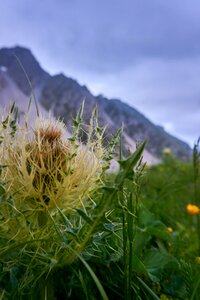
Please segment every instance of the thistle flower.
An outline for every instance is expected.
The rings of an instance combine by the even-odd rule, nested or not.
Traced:
[[[200,213],[200,208],[197,206],[192,204],[188,204],[186,207],[186,209],[188,213],[188,214],[192,215],[196,215],[196,214]]]
[[[37,118],[34,128],[30,132],[25,128],[17,131],[13,141],[4,139],[0,154],[0,162],[7,166],[3,174],[8,193],[14,195],[15,205],[17,209],[50,209],[57,207],[68,209],[80,207],[85,198],[96,188],[99,181],[103,166],[103,158],[104,150],[100,139],[94,143],[89,139],[86,145],[73,143],[64,137],[65,127],[61,121],[52,119]]]

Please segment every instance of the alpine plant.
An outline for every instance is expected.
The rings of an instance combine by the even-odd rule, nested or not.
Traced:
[[[90,128],[86,144],[65,137],[66,128],[62,121],[51,118],[44,118],[38,117],[33,128],[29,129],[25,126],[22,127],[18,126],[14,135],[11,135],[10,129],[2,127],[2,139],[0,147],[0,164],[4,167],[1,176],[5,184],[6,193],[13,196],[15,208],[20,211],[28,209],[35,210],[51,211],[58,207],[61,209],[69,210],[80,207],[93,191],[98,187],[104,167],[104,156],[105,152],[102,143],[102,134],[94,134],[94,129]]]

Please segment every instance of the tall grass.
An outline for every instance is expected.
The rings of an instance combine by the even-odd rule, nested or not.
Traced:
[[[138,299],[198,299],[200,285],[198,236],[195,231],[198,227],[197,216],[187,215],[186,206],[189,202],[199,205],[197,201],[199,178],[199,154],[197,144],[194,149],[194,164],[177,162],[170,153],[166,155],[162,164],[151,168],[146,167],[142,160],[145,143],[138,144],[136,150],[127,158],[123,158],[121,132],[117,132],[108,146],[103,148],[104,129],[99,127],[96,108],[94,111],[88,128],[86,144],[83,146],[81,139],[83,105],[74,121],[74,135],[70,138],[55,142],[67,144],[67,152],[62,156],[62,165],[53,160],[57,172],[50,175],[48,165],[51,153],[50,147],[45,155],[38,151],[40,160],[35,160],[30,148],[32,141],[23,149],[17,142],[19,127],[18,128],[16,111],[12,105],[8,116],[3,118],[1,127],[0,196],[0,299],[123,299],[127,300]],[[70,194],[71,190],[66,191],[58,197],[58,187],[64,182],[71,182],[79,147],[82,147],[94,155],[99,163],[100,168],[95,169],[95,178],[86,189],[91,173],[84,177],[83,186],[79,189],[83,175],[88,166],[84,164],[74,187],[76,194]],[[19,200],[19,195],[24,187],[19,180],[23,174],[20,168],[22,161],[18,160],[22,149],[26,155],[24,163],[27,175],[34,174],[32,192]],[[118,157],[120,169],[116,175],[106,173],[113,156]],[[39,141],[36,133],[35,138],[37,142],[36,146],[41,145],[44,153],[47,141],[43,143],[46,137],[40,138],[44,131],[39,131]],[[15,172],[18,176],[15,181],[12,176],[13,161],[15,165]],[[119,142],[121,146],[118,155],[115,151],[115,147]],[[5,149],[14,155],[10,161]],[[67,160],[70,171],[64,167]],[[37,190],[37,184],[43,188]],[[18,182],[17,189],[13,185]],[[69,203],[73,203],[70,209]],[[52,128],[50,124],[47,129]]]

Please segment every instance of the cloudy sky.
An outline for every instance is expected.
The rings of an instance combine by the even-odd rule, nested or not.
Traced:
[[[84,84],[96,95],[100,93],[111,98],[120,98],[142,112],[155,123],[164,126],[167,131],[188,142],[192,146],[200,134],[200,0],[194,0],[58,0],[44,0],[40,1],[26,0],[0,0],[0,47],[19,45],[30,48],[37,59],[46,70],[52,74],[62,72]]]

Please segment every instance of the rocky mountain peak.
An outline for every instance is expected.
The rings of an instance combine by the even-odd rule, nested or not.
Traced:
[[[186,143],[174,137],[158,126],[149,121],[144,115],[129,105],[118,99],[109,99],[102,95],[96,97],[90,92],[86,86],[82,86],[75,80],[64,75],[63,73],[52,76],[42,69],[30,50],[18,46],[13,48],[4,48],[0,49],[0,72],[5,74],[9,80],[9,86],[12,87],[12,95],[15,88],[17,89],[16,96],[22,93],[24,97],[29,97],[31,90],[26,77],[20,65],[21,64],[26,71],[28,77],[34,90],[40,105],[47,111],[51,111],[54,116],[61,117],[70,128],[72,119],[76,114],[84,98],[85,100],[85,110],[84,114],[85,120],[87,124],[93,108],[96,104],[98,105],[100,126],[107,125],[106,137],[110,136],[120,128],[123,123],[124,131],[124,145],[132,151],[134,151],[136,140],[147,140],[146,150],[150,161],[162,157],[162,152],[164,148],[170,148],[174,155],[182,159],[188,159],[191,155],[191,149]],[[0,105],[2,104],[3,94],[0,88]],[[9,95],[7,87],[6,94],[4,88],[4,102],[5,100],[5,94]],[[2,80],[1,85],[5,84],[5,76]]]
[[[10,77],[14,80],[17,85],[26,95],[30,95],[31,89],[26,76],[23,70],[24,69],[28,77],[32,84],[33,88],[34,88],[41,82],[49,76],[48,73],[43,70],[29,49],[18,46],[11,48],[4,48],[0,49],[0,66],[6,69]]]

